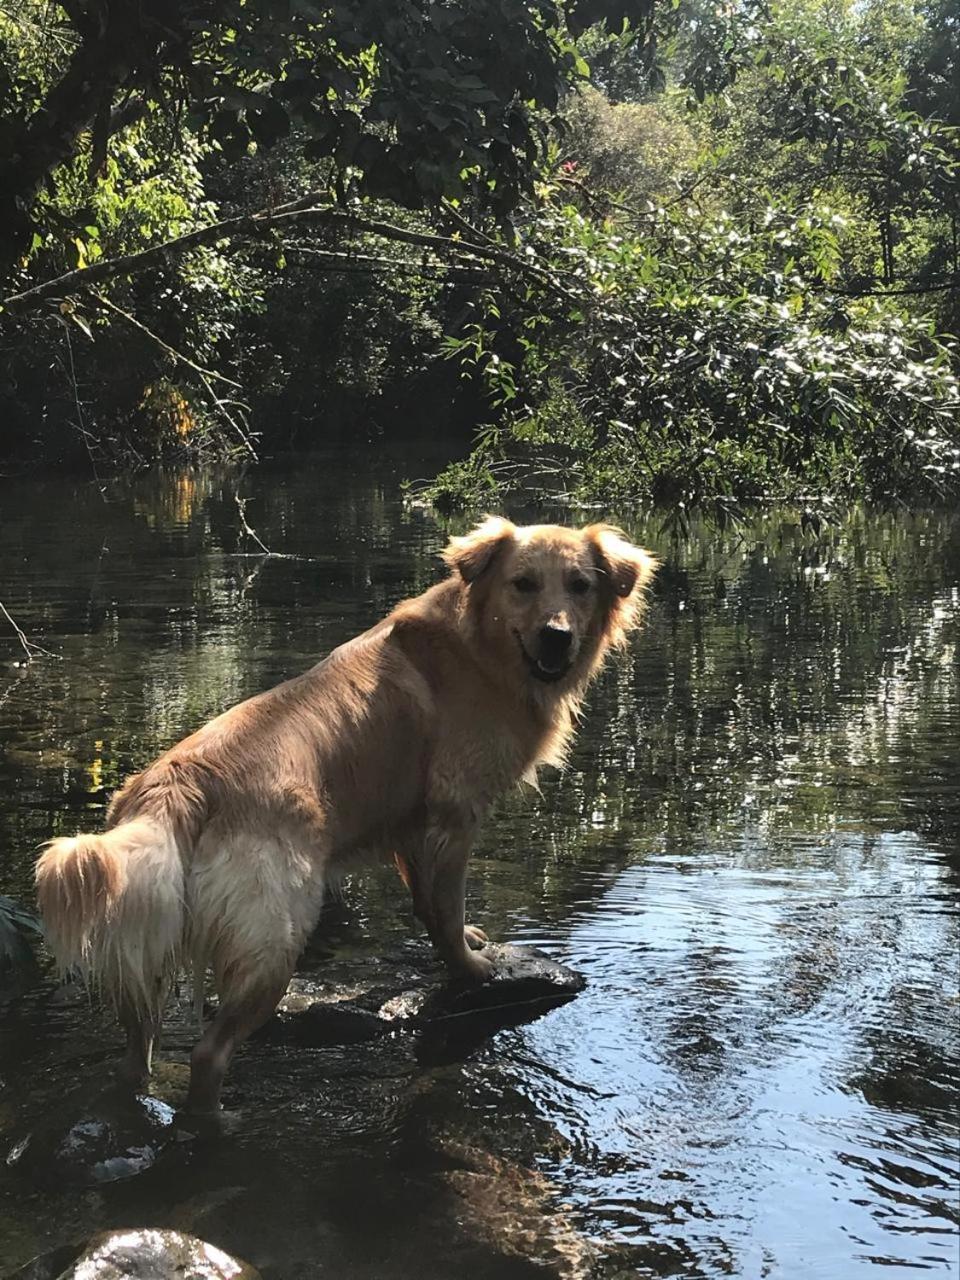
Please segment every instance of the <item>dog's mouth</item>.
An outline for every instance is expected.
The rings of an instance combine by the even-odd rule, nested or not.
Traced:
[[[571,660],[566,656],[559,658],[555,664],[544,658],[534,658],[528,652],[519,633],[515,633],[521,654],[531,674],[538,680],[545,683],[553,683],[562,679],[569,671],[572,665]]]

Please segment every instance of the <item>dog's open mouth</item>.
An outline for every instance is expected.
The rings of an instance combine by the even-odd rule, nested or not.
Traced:
[[[533,658],[528,652],[519,634],[515,632],[522,656],[532,675],[537,679],[546,683],[552,683],[561,680],[568,672],[572,664],[567,657],[560,658],[554,666],[547,660],[539,658]]]

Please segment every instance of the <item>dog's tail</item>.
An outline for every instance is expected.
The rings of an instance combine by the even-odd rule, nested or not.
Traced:
[[[182,957],[186,922],[183,865],[173,832],[160,820],[140,815],[99,835],[87,834],[52,840],[36,865],[36,880],[40,910],[48,941],[63,972],[76,966],[91,985],[105,993],[118,1010],[130,1010],[142,1016],[157,1016]]]

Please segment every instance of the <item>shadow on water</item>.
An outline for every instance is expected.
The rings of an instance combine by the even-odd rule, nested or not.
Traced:
[[[957,1274],[958,880],[960,873],[960,517],[930,514],[851,517],[814,545],[782,514],[723,536],[701,528],[674,542],[654,517],[630,529],[665,559],[645,635],[600,679],[568,770],[535,794],[509,796],[485,827],[472,874],[470,914],[499,939],[540,946],[588,977],[584,993],[541,1019],[436,1051],[406,1031],[352,1044],[310,1048],[267,1035],[242,1052],[229,1079],[223,1130],[167,1136],[168,1106],[181,1098],[191,1034],[188,1011],[173,1008],[146,1126],[138,1177],[82,1179],[55,1150],[0,1167],[0,1267],[107,1226],[158,1224],[189,1230],[256,1264],[268,1280],[324,1275],[398,1277],[776,1276],[845,1280],[868,1274]],[[246,477],[247,516],[281,559],[260,559],[239,536],[232,480],[188,475],[143,478],[98,490],[60,479],[0,488],[0,597],[29,634],[63,656],[20,668],[12,641],[0,654],[0,892],[29,902],[32,854],[49,835],[99,823],[112,788],[209,715],[303,667],[436,578],[442,533],[426,514],[401,507],[397,478],[417,461],[311,458]],[[78,1091],[88,1099],[107,1082],[119,1035],[98,1012],[46,972],[0,997],[0,1130],[4,1156]],[[309,946],[300,975],[356,993],[402,976],[424,950],[398,884],[380,871],[351,886]]]

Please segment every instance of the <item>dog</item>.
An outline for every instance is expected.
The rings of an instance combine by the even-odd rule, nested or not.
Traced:
[[[76,967],[111,1000],[128,1039],[120,1076],[136,1088],[145,1084],[166,998],[180,969],[192,966],[197,990],[212,967],[220,1007],[192,1051],[186,1111],[215,1112],[233,1050],[270,1017],[287,988],[303,945],[317,922],[327,887],[364,860],[393,857],[431,940],[454,976],[481,983],[493,975],[482,930],[464,923],[467,861],[479,822],[496,797],[521,780],[532,781],[540,764],[562,764],[586,687],[608,653],[639,623],[656,560],[609,525],[574,530],[552,525],[521,527],[491,516],[466,536],[452,538],[443,554],[450,575],[304,673],[223,713],[126,782],[110,803],[105,832],[51,840],[35,867],[38,899],[49,943],[63,971]]]

